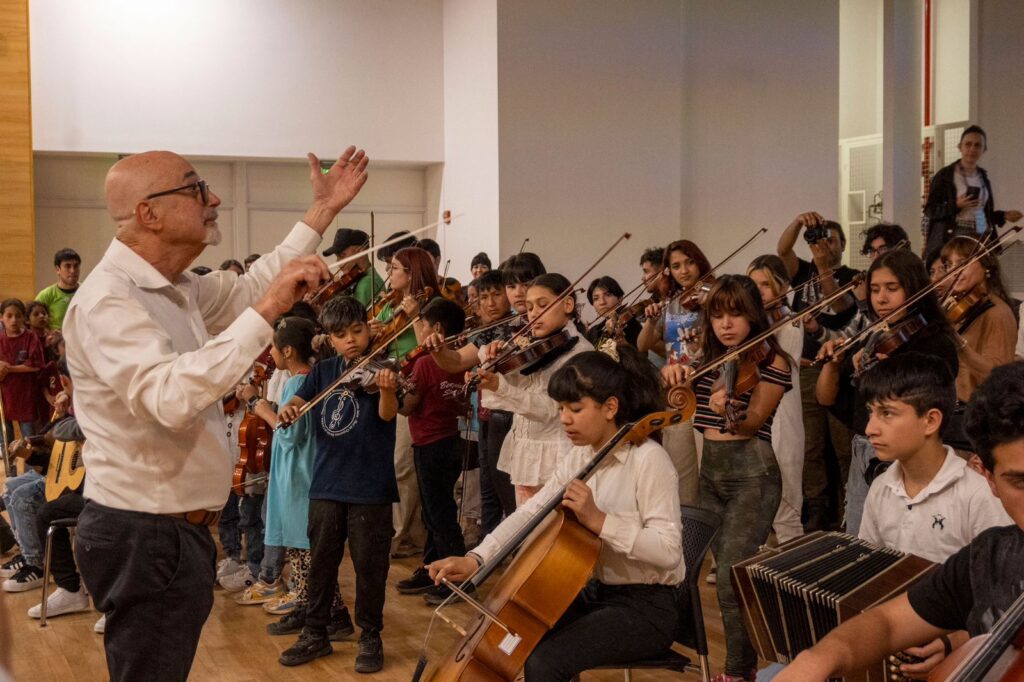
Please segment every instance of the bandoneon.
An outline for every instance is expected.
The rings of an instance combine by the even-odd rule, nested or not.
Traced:
[[[793,540],[773,549],[769,549],[733,566],[732,575],[747,627],[759,655],[766,660],[787,663],[820,640],[835,627],[869,608],[903,592],[932,569],[936,565],[918,557],[886,548],[880,548],[853,536],[840,533],[818,531]],[[883,681],[888,679],[884,662],[880,661],[860,676],[845,678],[851,680]]]

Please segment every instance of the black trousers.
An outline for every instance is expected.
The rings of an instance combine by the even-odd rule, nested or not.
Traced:
[[[88,500],[78,519],[76,547],[81,575],[98,609],[107,615],[104,644],[110,679],[115,682],[186,680],[188,676],[203,626],[212,608],[215,573],[216,548],[208,528],[166,516],[113,509]]]
[[[344,555],[344,543],[348,542],[356,577],[355,623],[365,632],[374,631],[378,632],[383,629],[383,615],[390,558],[391,540],[394,534],[391,504],[363,505],[311,498],[308,515],[308,533],[311,549],[309,574],[307,579],[309,600],[305,628],[325,636],[337,583],[338,570]]]
[[[492,411],[489,420],[480,422],[479,443],[481,498],[481,528],[483,535],[492,532],[505,517],[512,514],[516,508],[515,490],[507,473],[497,469],[497,464],[503,442],[511,427],[512,417],[511,413],[500,411]]]
[[[625,663],[664,654],[671,645],[679,621],[674,588],[666,585],[606,585],[592,580],[549,633],[541,641],[526,661],[524,669],[526,682],[567,682],[583,671],[602,665]]]
[[[57,585],[70,592],[78,592],[80,588],[80,578],[71,546],[68,529],[60,528],[53,533],[50,558],[51,573]],[[85,498],[79,493],[70,493],[45,504],[36,512],[37,530],[41,547],[45,548],[47,532],[52,521],[62,519],[78,517],[85,506]]]
[[[462,469],[462,462],[459,450],[460,440],[456,435],[424,446],[413,446],[413,453],[421,501],[421,515],[427,534],[424,546],[423,563],[428,564],[436,560],[452,556],[462,556],[467,552],[458,518],[458,510],[454,497],[454,488]]]

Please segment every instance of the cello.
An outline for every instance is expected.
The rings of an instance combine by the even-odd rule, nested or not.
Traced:
[[[589,580],[601,547],[600,539],[578,522],[573,512],[560,508],[568,484],[557,491],[538,512],[492,559],[480,567],[468,582],[478,587],[518,548],[517,556],[496,583],[483,603],[478,603],[460,587],[448,581],[442,581],[479,612],[464,633],[464,637],[431,673],[428,679],[443,682],[487,680],[512,682],[535,647],[552,628]],[[686,410],[657,412],[623,425],[589,462],[574,475],[574,479],[585,481],[601,462],[623,442],[642,443],[651,433],[689,419],[693,413],[692,407]],[[427,661],[422,657],[414,680],[422,673]]]

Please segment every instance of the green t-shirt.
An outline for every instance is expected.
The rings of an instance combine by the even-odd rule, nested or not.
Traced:
[[[356,283],[352,296],[362,304],[364,308],[368,307],[371,301],[371,276],[373,281],[372,293],[379,294],[384,287],[384,283],[382,279],[375,269],[372,269],[368,276],[364,275]]]
[[[411,326],[388,346],[387,352],[388,356],[402,358],[411,351],[418,345],[415,334]],[[386,304],[376,319],[386,322],[390,321],[393,315],[391,304]]]
[[[77,289],[73,290],[65,290],[61,288],[55,283],[39,292],[36,299],[46,305],[49,311],[50,323],[50,329],[59,331],[62,327],[63,320],[72,298]]]

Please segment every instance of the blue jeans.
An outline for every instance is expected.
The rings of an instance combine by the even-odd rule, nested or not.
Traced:
[[[858,434],[853,436],[852,445],[852,455],[847,483],[845,519],[846,525],[846,532],[852,535],[858,535],[864,507],[869,489],[865,476],[871,459],[876,457],[875,450],[866,437]]]
[[[286,548],[279,546],[263,545],[263,557],[259,568],[259,572],[254,574],[262,581],[267,584],[275,582],[279,579],[283,571],[286,557]],[[267,496],[263,494],[263,499],[261,509],[261,527],[265,528]],[[261,539],[263,534],[261,530]]]
[[[241,498],[231,491],[218,525],[219,536],[225,555],[237,561],[241,561],[241,540],[244,533],[246,544],[246,562],[254,577],[259,575],[264,554],[262,510],[264,495],[249,495]]]
[[[8,479],[3,497],[4,502],[9,513],[12,526],[23,556],[28,564],[42,568],[43,552],[36,530],[36,518],[38,510],[45,502],[45,478],[34,470],[29,470],[25,474]]]

